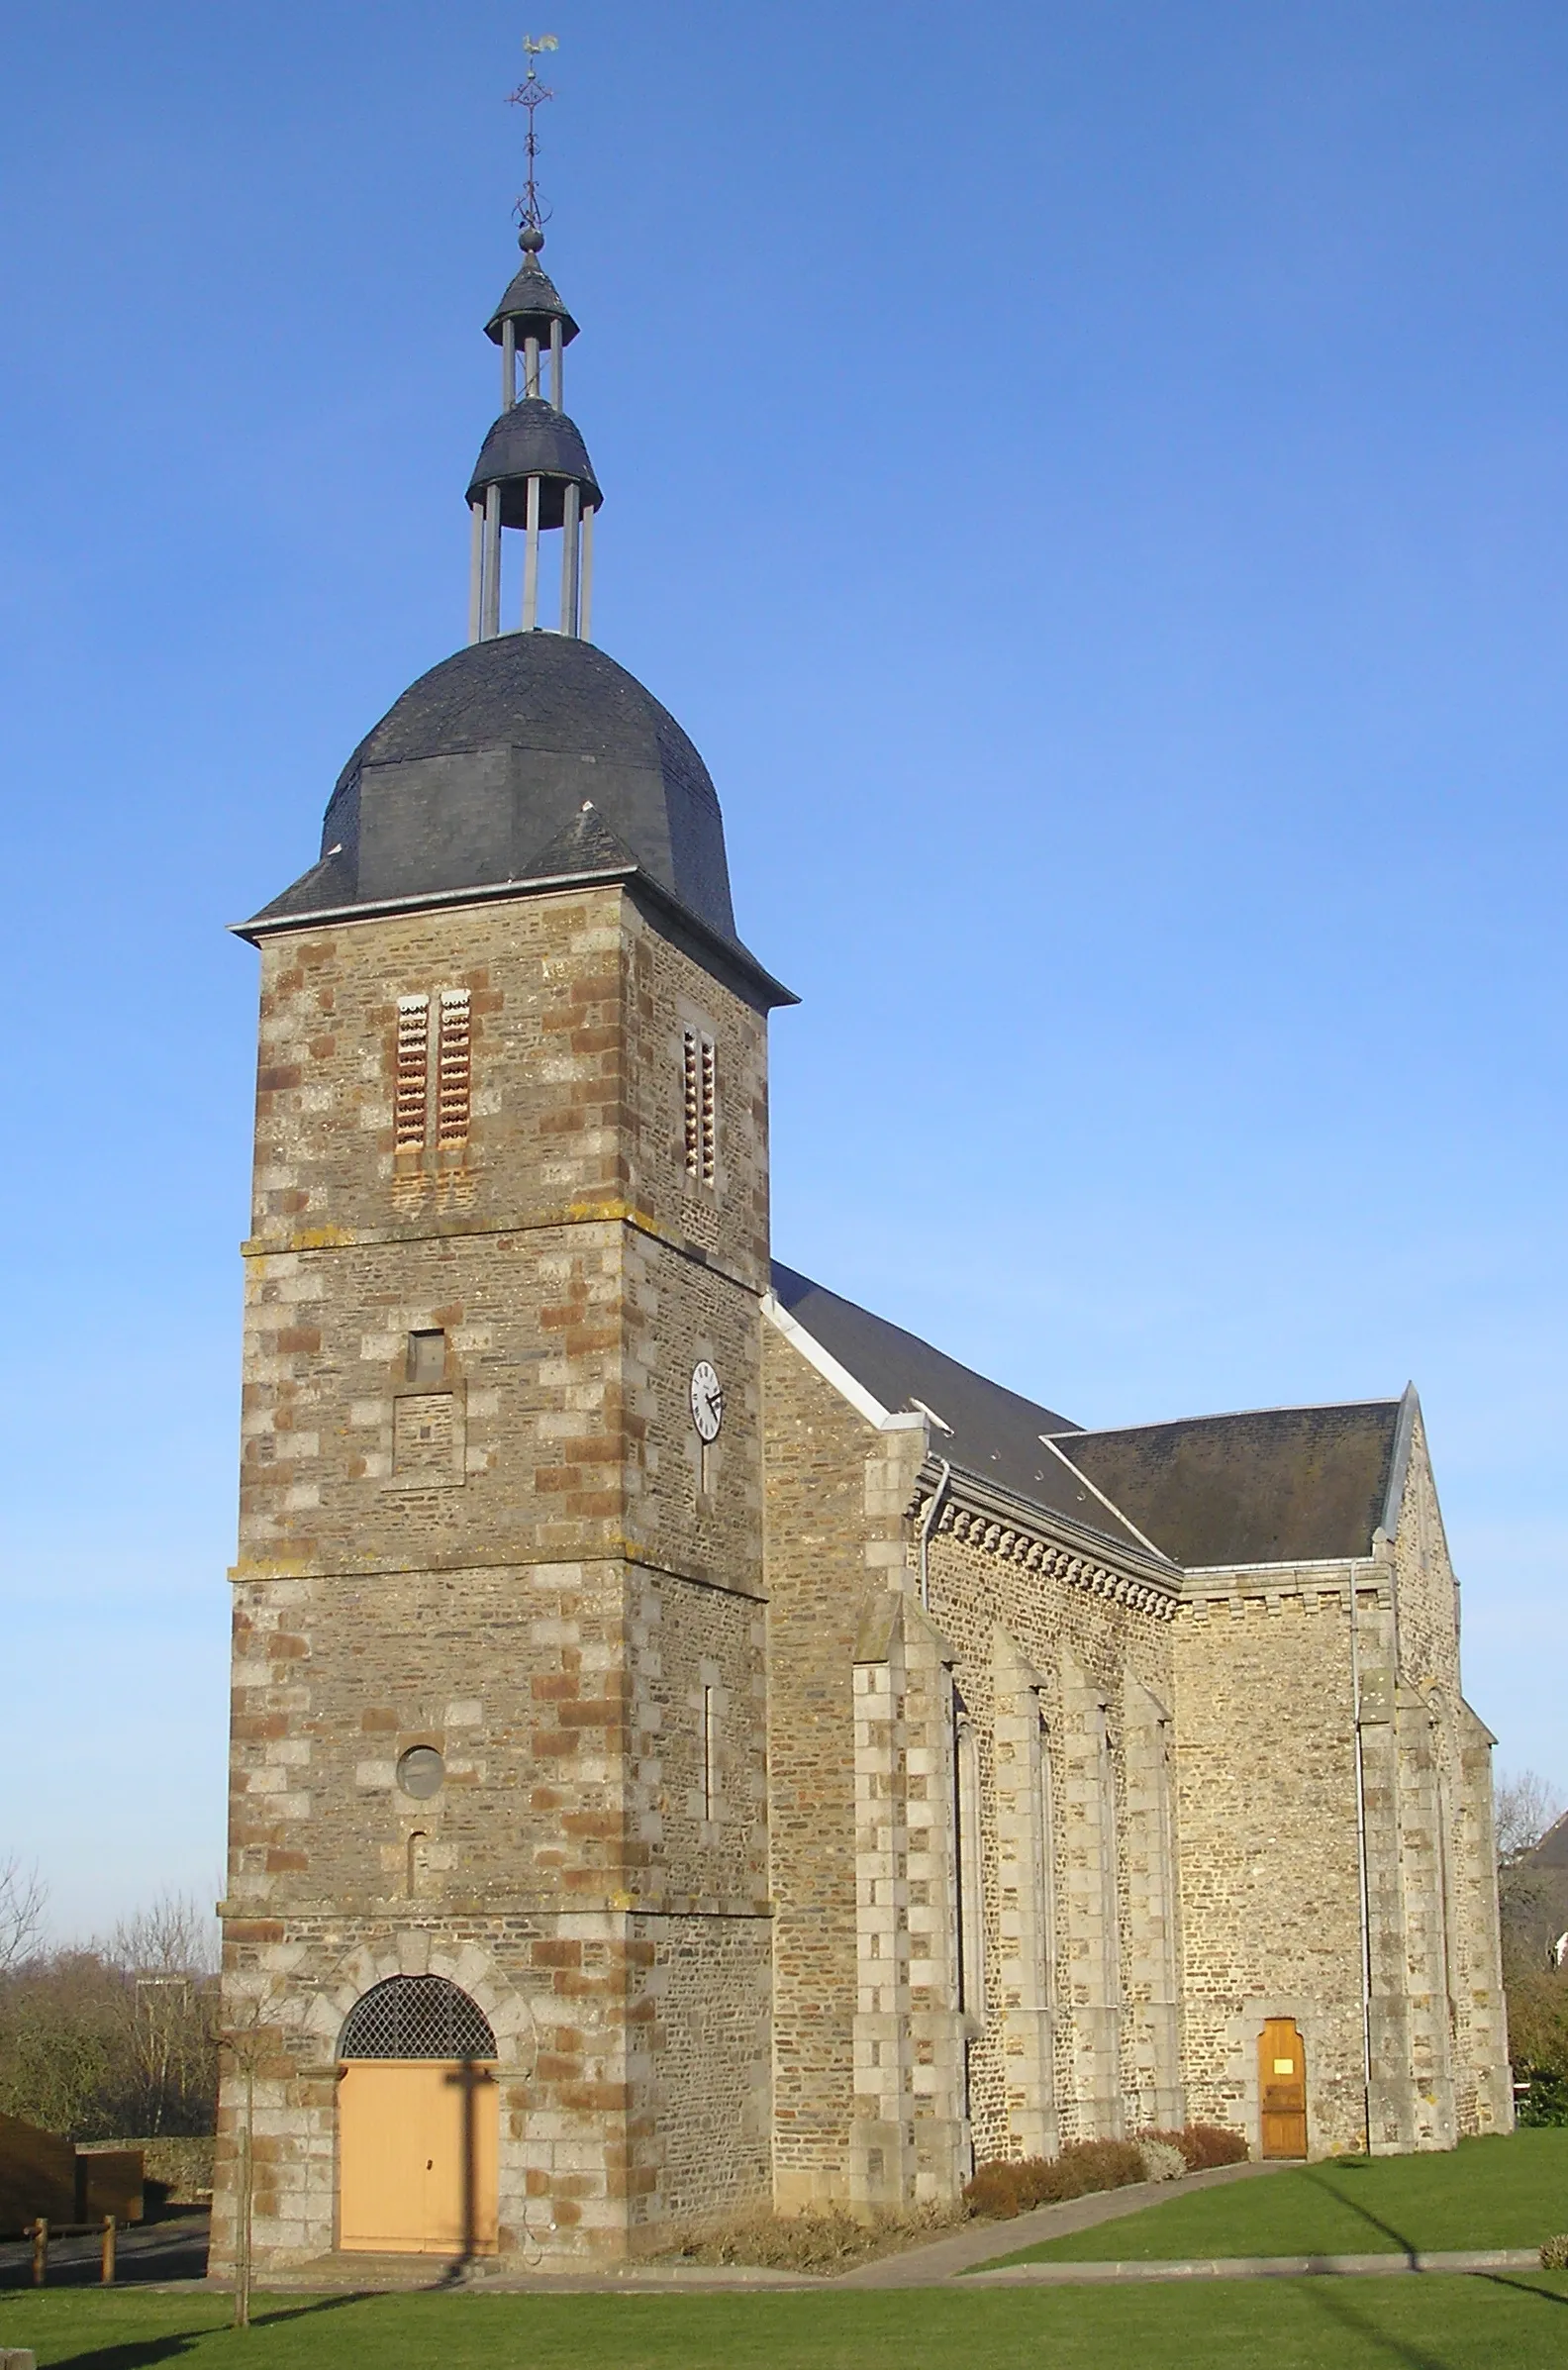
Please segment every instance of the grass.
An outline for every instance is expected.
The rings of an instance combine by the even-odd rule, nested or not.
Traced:
[[[1136,2359],[1139,2370],[1187,2370],[1196,2359],[1246,2370],[1560,2370],[1568,2345],[1568,2279],[1543,2276],[1223,2283],[1204,2287],[671,2296],[399,2295],[370,2298],[258,2298],[251,2331],[232,2331],[225,2297],[73,2291],[0,2296],[0,2344],[35,2348],[42,2370],[153,2370],[165,2362],[189,2370],[1103,2370],[1108,2361]]]
[[[1223,2257],[1536,2247],[1551,2233],[1568,2229],[1568,2129],[1542,2129],[1463,2141],[1453,2152],[1371,2160],[1343,2159],[1270,2174],[1266,2178],[1183,2194],[1123,2220],[1024,2249],[1007,2260],[1173,2260]]]

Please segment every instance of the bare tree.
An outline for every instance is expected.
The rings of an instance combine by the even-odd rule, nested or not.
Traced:
[[[214,2100],[217,2087],[216,1923],[188,1896],[165,1892],[147,1908],[121,1922],[100,1951],[105,1961],[123,1972],[124,2031],[123,2046],[130,2089],[141,2099],[140,2127],[154,2137],[168,2125],[187,2126],[192,2102]]]
[[[1498,1856],[1501,1866],[1510,1867],[1537,1843],[1565,1808],[1562,1790],[1530,1769],[1520,1773],[1500,1775],[1494,1789],[1494,1814]]]
[[[258,2074],[264,2079],[280,2067],[287,2073],[286,2031],[298,2019],[298,2008],[275,1979],[259,1969],[238,1974],[231,1986],[230,2017],[221,2029],[221,2045],[240,2081],[240,2095],[235,2104],[233,2136],[236,2156],[235,2207],[235,2278],[233,2326],[249,2327],[253,2262],[255,2095]]]
[[[102,1954],[111,1962],[139,1974],[178,1974],[196,1979],[216,1974],[219,1962],[217,1921],[189,1895],[164,1892],[148,1907],[118,1923]]]
[[[26,1961],[34,1953],[41,1938],[48,1891],[35,1866],[25,1866],[17,1855],[0,1858],[0,1976]]]

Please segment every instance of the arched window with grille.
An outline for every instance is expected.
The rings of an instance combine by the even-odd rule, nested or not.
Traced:
[[[339,2059],[418,2059],[493,2061],[499,2056],[495,2037],[487,2019],[470,1997],[444,1978],[427,1975],[392,1977],[376,1985],[355,2004],[343,2026],[337,2053]]]

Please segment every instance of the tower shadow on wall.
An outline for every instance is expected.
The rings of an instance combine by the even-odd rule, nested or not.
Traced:
[[[478,2200],[478,2093],[494,2085],[494,2069],[469,2056],[444,2078],[448,2086],[460,2088],[462,2114],[461,2162],[462,2200],[462,2249],[458,2259],[447,2267],[438,2285],[444,2286],[460,2282],[479,2253]]]

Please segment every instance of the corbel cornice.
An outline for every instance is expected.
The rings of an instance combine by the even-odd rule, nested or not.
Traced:
[[[1108,1559],[1109,1541],[1064,1518],[1050,1515],[991,1483],[953,1467],[935,1528],[936,1535],[953,1537],[965,1544],[1157,1620],[1171,1620],[1180,1598],[1183,1577],[1177,1567],[1118,1547],[1116,1563]],[[936,1484],[936,1469],[927,1465],[906,1514],[911,1523],[920,1524]]]

